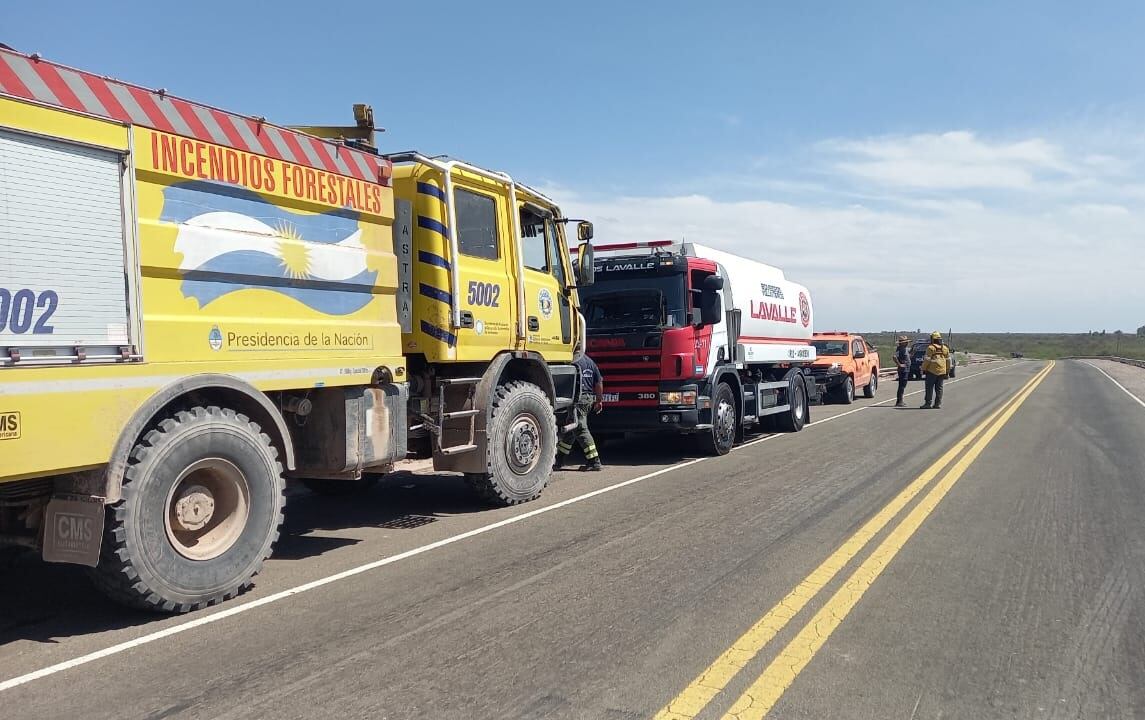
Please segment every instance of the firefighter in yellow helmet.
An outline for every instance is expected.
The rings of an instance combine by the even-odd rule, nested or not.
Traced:
[[[940,409],[943,397],[943,383],[949,371],[950,363],[950,350],[942,341],[942,335],[936,331],[931,333],[924,360],[921,367],[925,382],[925,399],[921,409]]]

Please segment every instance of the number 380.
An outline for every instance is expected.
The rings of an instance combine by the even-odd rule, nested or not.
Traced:
[[[53,290],[47,290],[39,293],[27,288],[12,290],[0,286],[0,332],[8,331],[14,334],[25,334],[31,329],[32,334],[50,334],[54,332],[54,327],[47,323],[57,309],[59,301],[58,294]]]

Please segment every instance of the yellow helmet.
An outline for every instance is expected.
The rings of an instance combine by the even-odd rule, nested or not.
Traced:
[[[930,340],[935,341],[941,341],[942,339],[941,333],[938,331],[933,331],[930,336]]]

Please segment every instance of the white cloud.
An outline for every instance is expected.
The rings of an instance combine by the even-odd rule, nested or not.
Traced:
[[[1131,211],[1127,208],[1121,205],[1113,204],[1091,203],[1085,203],[1071,206],[1069,210],[1072,214],[1084,217],[1096,217],[1119,218],[1130,215]]]
[[[1039,138],[1007,143],[987,143],[966,132],[892,139],[821,142],[814,150],[835,169],[823,183],[835,193],[814,191],[798,201],[778,202],[766,199],[722,200],[702,194],[676,194],[659,197],[597,196],[558,188],[552,192],[568,213],[595,220],[597,243],[684,238],[777,265],[812,290],[823,323],[865,329],[935,327],[987,331],[1133,329],[1145,321],[1145,231],[1145,176],[1129,183],[1112,183],[1108,165]],[[882,178],[890,185],[876,201],[854,202],[855,164],[866,168],[860,177]],[[1021,201],[988,188],[1022,188]],[[1114,170],[1133,176],[1133,162],[1121,159]],[[839,156],[861,159],[839,163]]]
[[[839,173],[893,187],[921,189],[964,189],[968,188],[1007,189],[1029,189],[1043,175],[1073,175],[1075,166],[1066,161],[1060,148],[1040,138],[994,143],[982,141],[972,132],[954,131],[938,134],[921,134],[902,137],[896,136],[857,140],[830,140],[817,144],[818,151],[837,157],[832,167]]]

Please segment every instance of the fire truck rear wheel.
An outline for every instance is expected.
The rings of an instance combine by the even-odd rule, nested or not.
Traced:
[[[556,454],[557,437],[555,413],[547,396],[536,384],[520,381],[512,381],[495,388],[488,428],[487,472],[467,474],[467,480],[487,501],[499,505],[514,505],[533,500],[539,496],[549,481]]]
[[[701,449],[706,453],[712,455],[726,455],[734,445],[738,430],[739,420],[733,390],[727,383],[719,383],[712,397],[712,427],[698,436]]]
[[[187,612],[230,599],[247,587],[273,549],[283,520],[284,484],[276,447],[258,425],[233,410],[211,406],[179,411],[146,434],[133,449],[124,482],[122,500],[108,508],[99,564],[92,575],[100,589],[117,601],[140,608],[168,612]]]

